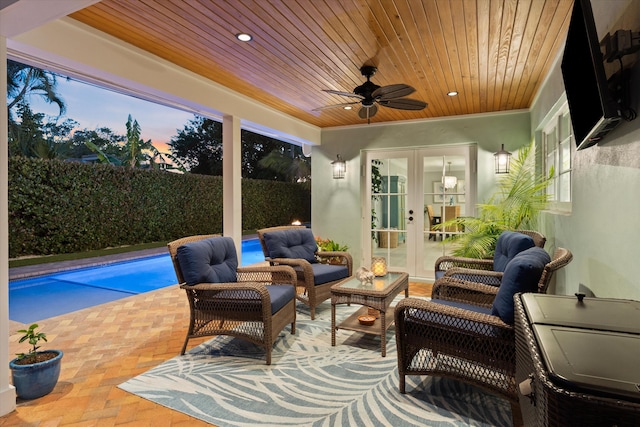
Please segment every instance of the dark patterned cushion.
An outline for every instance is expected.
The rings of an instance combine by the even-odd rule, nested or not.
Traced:
[[[307,228],[300,228],[296,229],[291,229],[275,231],[264,233],[263,237],[269,258],[287,258],[304,259],[312,263],[316,263],[315,253],[317,250],[317,245],[312,230]]]
[[[533,292],[537,291],[537,286],[545,267],[551,260],[549,255],[544,249],[537,247],[533,247],[522,252],[515,256],[509,263],[506,268],[500,285],[492,307],[492,314],[499,316],[505,323],[514,324],[514,295],[519,292]]]
[[[236,271],[238,267],[238,263],[237,254],[233,240],[228,237],[212,237],[180,246],[177,250],[177,258],[183,278],[187,284],[192,285],[200,283],[221,283],[236,282],[237,278]]]

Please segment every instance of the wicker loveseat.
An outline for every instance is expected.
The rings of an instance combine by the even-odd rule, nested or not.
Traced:
[[[309,306],[311,319],[315,319],[315,307],[331,297],[331,286],[352,275],[353,257],[347,252],[335,252],[323,251],[319,252],[312,230],[303,226],[281,226],[261,229],[257,231],[258,235],[265,258],[272,265],[287,265],[293,267],[297,275],[297,288],[296,292],[298,300]]]
[[[291,324],[291,334],[295,334],[296,304],[295,294],[296,276],[294,271],[290,266],[264,267],[238,267],[237,253],[232,238],[211,235],[199,235],[182,238],[167,244],[180,287],[185,290],[189,302],[190,318],[187,334],[181,351],[183,355],[190,338],[220,335],[228,335],[244,339],[263,347],[266,352],[266,363],[271,364],[272,347],[279,334],[287,324]]]

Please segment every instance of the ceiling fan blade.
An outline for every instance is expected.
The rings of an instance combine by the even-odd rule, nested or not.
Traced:
[[[405,110],[420,110],[424,109],[427,105],[425,102],[418,100],[407,98],[400,98],[391,100],[379,101],[380,105],[390,108]]]
[[[360,108],[358,112],[358,116],[363,119],[369,119],[374,116],[377,112],[378,110],[377,106],[374,104],[366,108],[365,106],[364,106]]]
[[[370,95],[374,98],[379,98],[379,100],[388,100],[403,97],[411,94],[415,92],[415,88],[405,84],[394,84],[381,87],[377,89]]]
[[[350,97],[360,99],[365,98],[361,95],[359,95],[354,93],[341,91],[334,90],[324,89],[322,91],[333,94]]]
[[[360,101],[353,101],[355,102],[350,102],[337,104],[324,106],[313,109],[312,111],[319,111],[323,110],[328,109],[339,107],[344,107],[360,103]]]

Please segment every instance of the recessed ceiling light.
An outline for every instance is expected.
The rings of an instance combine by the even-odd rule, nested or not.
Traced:
[[[451,97],[459,95],[458,94],[458,92],[456,91],[451,91],[446,94]]]
[[[347,110],[351,110],[352,108],[352,106],[345,106],[344,109]]]
[[[250,34],[246,33],[240,33],[236,34],[236,36],[237,39],[243,42],[247,42],[251,41],[253,37]]]

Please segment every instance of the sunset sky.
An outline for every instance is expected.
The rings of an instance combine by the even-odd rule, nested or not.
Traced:
[[[67,110],[64,116],[59,119],[59,123],[69,118],[75,120],[80,124],[80,128],[92,130],[101,127],[107,127],[116,133],[126,135],[126,124],[129,114],[137,121],[141,128],[141,136],[143,140],[151,139],[154,146],[163,152],[168,152],[167,142],[193,118],[193,114],[124,95],[75,80],[68,81],[63,78],[58,78],[58,88],[57,92],[66,104]],[[33,111],[57,117],[58,111],[57,106],[44,103],[39,97],[32,97],[29,101]]]

